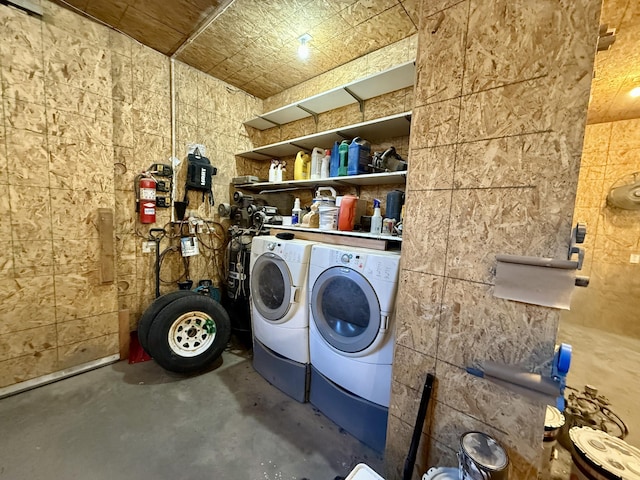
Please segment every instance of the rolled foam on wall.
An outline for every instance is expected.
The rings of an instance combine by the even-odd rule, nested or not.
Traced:
[[[501,254],[496,256],[497,263],[494,296],[500,298],[549,307],[569,310],[571,297],[575,284],[576,270],[579,264],[575,261]]]

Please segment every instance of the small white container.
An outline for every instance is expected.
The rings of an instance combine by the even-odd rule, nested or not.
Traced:
[[[385,480],[370,467],[363,463],[357,465],[346,478],[345,480]]]
[[[324,230],[337,230],[338,216],[339,212],[339,208],[334,206],[319,206],[319,229]]]

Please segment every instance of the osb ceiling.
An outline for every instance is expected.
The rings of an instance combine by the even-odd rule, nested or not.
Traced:
[[[261,98],[266,98],[361,56],[412,35],[417,31],[419,0],[57,0],[98,19],[151,47]],[[610,49],[597,54],[588,121],[594,123],[640,117],[640,97],[631,98],[628,91],[640,85],[640,2],[636,0],[605,0],[600,22],[616,29],[616,41]],[[310,33],[310,58],[303,62],[297,57],[298,37]]]
[[[420,0],[123,0],[57,0],[62,4],[67,3],[134,38],[142,43],[242,89],[260,98],[266,98],[345,63],[416,33],[418,20],[417,11]],[[302,61],[297,57],[298,39],[305,34],[311,35],[309,60]]]

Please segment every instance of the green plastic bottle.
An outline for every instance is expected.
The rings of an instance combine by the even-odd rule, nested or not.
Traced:
[[[338,176],[348,176],[348,161],[349,143],[347,140],[343,140],[339,146],[338,153],[339,151],[339,163]]]

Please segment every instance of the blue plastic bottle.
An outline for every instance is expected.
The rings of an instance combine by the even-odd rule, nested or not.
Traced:
[[[349,146],[348,157],[348,164],[347,175],[356,175],[366,173],[368,169],[370,150],[370,143],[360,137],[355,137]]]
[[[331,151],[330,170],[330,177],[337,177],[339,174],[340,159],[339,156],[339,148],[340,142],[336,141]]]

